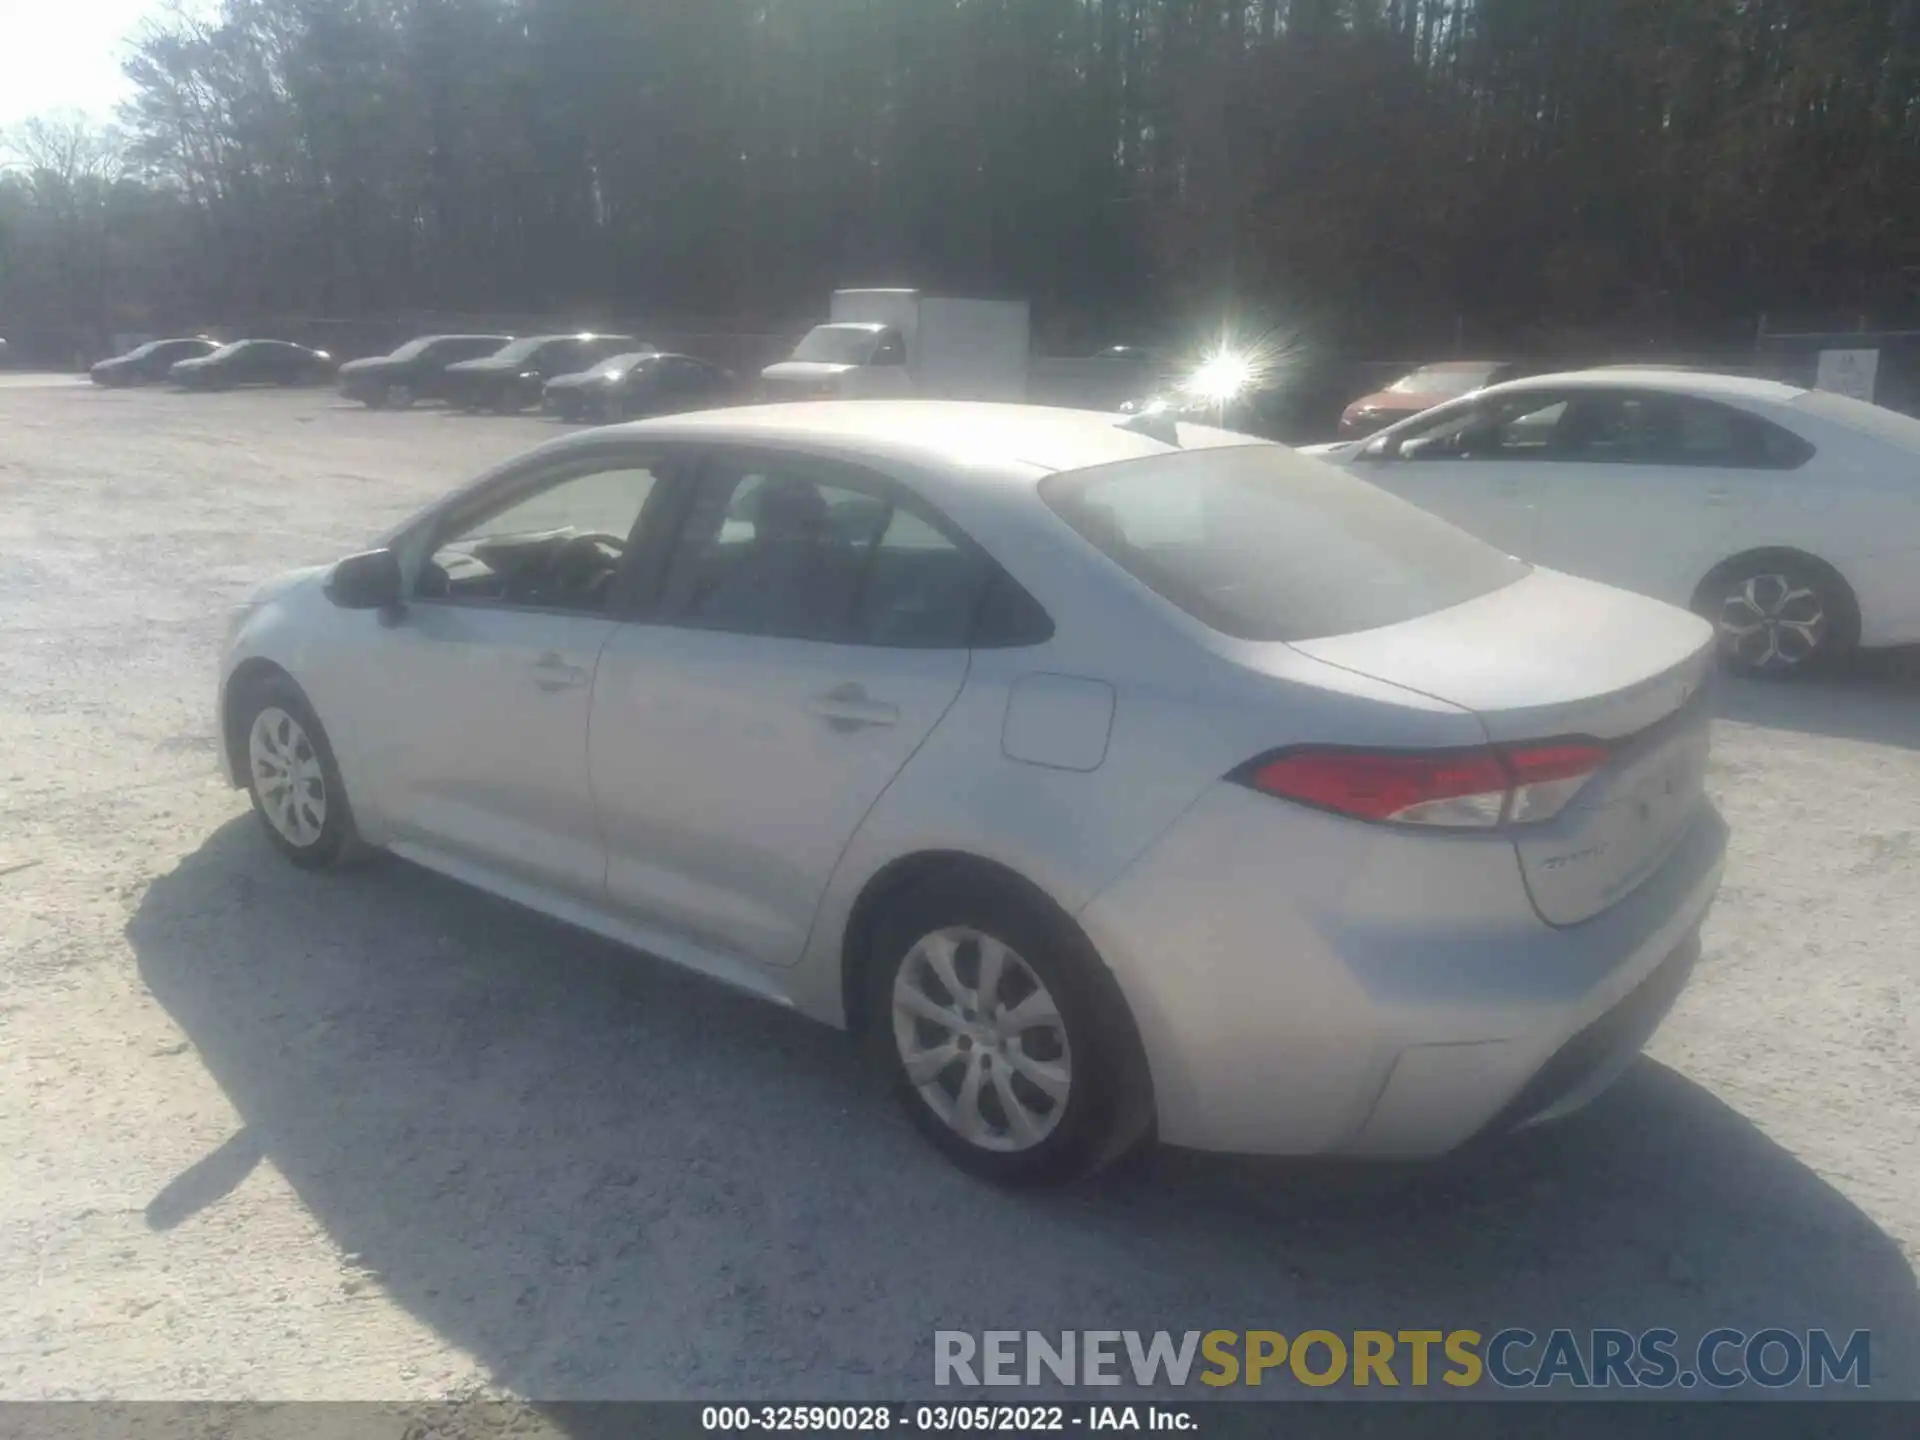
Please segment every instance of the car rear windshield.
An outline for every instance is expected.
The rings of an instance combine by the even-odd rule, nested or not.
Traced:
[[[1920,420],[1901,412],[1833,392],[1808,390],[1795,397],[1792,403],[1797,407],[1815,415],[1869,434],[1881,440],[1912,450],[1920,450]]]
[[[1418,508],[1345,473],[1281,447],[1261,445],[1200,450],[1050,476],[1039,487],[1043,499],[1068,525],[1144,585],[1200,622],[1228,636],[1252,641],[1302,641],[1396,624],[1468,601],[1518,581],[1530,567]]]

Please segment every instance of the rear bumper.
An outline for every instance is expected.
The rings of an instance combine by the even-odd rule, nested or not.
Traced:
[[[1425,1157],[1445,1153],[1490,1128],[1514,1128],[1563,1115],[1596,1096],[1631,1063],[1683,986],[1724,865],[1726,828],[1705,803],[1661,870],[1613,908],[1580,925],[1551,929],[1534,916],[1507,843],[1503,865],[1479,837],[1408,836],[1290,809],[1277,854],[1270,800],[1228,786],[1211,793],[1079,917],[1127,996],[1148,1057],[1161,1138],[1174,1145],[1247,1153]]]

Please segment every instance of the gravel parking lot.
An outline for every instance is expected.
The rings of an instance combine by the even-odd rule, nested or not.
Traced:
[[[952,1173],[897,1118],[837,1035],[397,863],[315,878],[279,862],[214,770],[213,665],[229,608],[261,578],[343,553],[435,493],[557,431],[545,420],[363,411],[316,392],[191,395],[0,378],[0,938],[0,1398],[412,1398],[495,1391],[535,1397],[899,1397],[931,1388],[933,1329],[1475,1327],[1871,1328],[1875,1394],[1920,1396],[1920,996],[1920,686],[1869,673],[1829,684],[1731,688],[1712,783],[1735,831],[1734,854],[1697,978],[1644,1063],[1588,1116],[1485,1156],[1418,1170],[1279,1164],[1157,1152],[1076,1193],[1003,1195]]]

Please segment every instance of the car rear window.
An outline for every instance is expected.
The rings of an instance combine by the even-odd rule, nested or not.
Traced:
[[[1827,391],[1808,390],[1795,397],[1792,403],[1800,409],[1908,449],[1920,450],[1920,419],[1879,405]]]
[[[1530,567],[1429,514],[1337,469],[1277,446],[1243,446],[1188,452],[1050,476],[1039,487],[1043,500],[1074,530],[1139,581],[1191,616],[1225,635],[1253,641],[1303,641],[1395,624],[1468,601],[1518,581]]]

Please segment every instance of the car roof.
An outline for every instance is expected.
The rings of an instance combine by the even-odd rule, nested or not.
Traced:
[[[1481,395],[1545,388],[1630,388],[1682,394],[1787,404],[1803,393],[1805,389],[1775,380],[1744,376],[1649,367],[1614,367],[1532,376],[1488,387]]]
[[[716,409],[647,419],[553,442],[556,446],[606,436],[706,442],[774,445],[847,458],[888,460],[922,470],[1036,479],[1038,474],[1080,469],[1190,450],[1269,443],[1250,436],[1178,421],[1177,446],[1130,427],[1112,413],[1004,403],[927,400],[858,400],[810,402]]]

